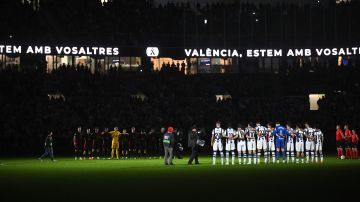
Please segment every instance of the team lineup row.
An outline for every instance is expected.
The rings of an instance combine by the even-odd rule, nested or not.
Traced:
[[[216,122],[216,128],[212,129],[211,144],[213,151],[213,164],[216,164],[216,157],[218,152],[220,153],[221,163],[224,164],[224,155],[227,164],[229,164],[230,152],[232,156],[232,164],[235,164],[236,151],[237,149],[238,163],[243,164],[261,163],[261,158],[262,154],[264,158],[264,163],[278,163],[280,158],[280,153],[284,162],[302,163],[319,162],[323,162],[323,154],[322,149],[324,140],[324,136],[321,130],[317,127],[312,128],[306,122],[303,129],[299,124],[294,129],[288,124],[284,127],[277,123],[275,127],[270,124],[263,126],[258,122],[254,128],[251,123],[244,128],[239,124],[235,130],[229,125],[227,129],[222,129],[220,122]],[[74,134],[73,139],[75,154],[75,160],[87,156],[92,159],[96,156],[106,156],[111,154],[111,158],[119,158],[119,148],[122,148],[122,155],[128,157],[132,151],[134,156],[138,155],[143,152],[145,154],[149,152],[148,150],[156,150],[155,147],[161,148],[161,132],[159,137],[152,135],[147,136],[145,132],[141,132],[136,136],[132,136],[124,130],[121,133],[116,126],[112,132],[106,128],[103,132],[99,132],[99,128],[95,128],[93,134],[88,128],[84,134],[80,126]],[[345,125],[345,134],[349,137],[349,131]],[[347,138],[346,144],[346,148],[350,147],[348,142],[349,138]],[[132,128],[130,133],[135,133],[135,128]],[[353,130],[352,134],[357,137],[356,132]],[[358,139],[353,140],[356,144]],[[225,146],[225,156],[223,152]]]
[[[323,154],[322,149],[324,140],[324,136],[319,128],[312,128],[306,123],[303,129],[298,124],[294,130],[288,123],[285,128],[278,123],[277,122],[275,128],[268,123],[266,127],[257,122],[254,128],[250,123],[245,129],[240,125],[238,125],[236,130],[231,127],[231,125],[226,129],[221,129],[221,123],[217,121],[216,126],[212,131],[212,137],[211,142],[213,149],[213,164],[216,164],[217,151],[220,153],[221,160],[221,164],[224,164],[223,144],[225,143],[226,163],[228,166],[230,153],[232,156],[232,164],[235,164],[235,150],[237,150],[239,164],[256,164],[261,162],[261,155],[264,155],[264,163],[279,163],[280,155],[281,151],[283,162],[292,162],[294,163],[305,162],[304,155],[306,155],[306,163],[313,162],[318,162],[319,157],[322,164],[323,160]],[[295,159],[295,151],[296,153],[296,162]]]
[[[116,127],[112,130],[105,128],[102,132],[97,126],[93,131],[88,127],[84,132],[81,126],[79,126],[73,136],[73,142],[75,155],[75,159],[80,159],[80,160],[88,158],[91,159],[97,158],[97,159],[101,158],[105,159],[109,157],[119,159],[121,153],[122,158],[128,158],[132,157],[134,158],[143,157],[160,156],[163,152],[162,141],[162,137],[161,133],[165,132],[165,128],[159,133],[153,129],[148,132],[141,130],[139,133],[133,126],[129,132],[125,129],[121,131]],[[120,147],[121,151],[119,151]]]
[[[212,134],[211,145],[214,151],[213,155],[214,159],[213,163],[215,164],[217,151],[219,151],[222,163],[224,158],[223,152],[223,144],[225,142],[226,158],[226,163],[229,164],[229,153],[232,152],[232,163],[235,164],[235,141],[237,144],[239,163],[245,163],[248,159],[248,163],[252,163],[252,157],[255,163],[260,163],[260,157],[263,152],[265,163],[271,162],[268,157],[272,156],[272,162],[278,161],[282,151],[283,160],[287,156],[287,162],[290,162],[290,154],[291,156],[291,161],[295,163],[295,149],[297,153],[297,162],[304,162],[304,145],[306,148],[307,163],[311,155],[311,162],[319,160],[315,157],[320,157],[321,163],[323,160],[322,149],[323,135],[320,129],[316,129],[311,128],[306,124],[305,130],[297,126],[295,130],[288,125],[285,130],[280,130],[280,134],[274,134],[275,129],[282,129],[278,126],[274,129],[269,123],[266,128],[257,123],[255,129],[250,124],[244,129],[240,126],[235,130],[230,126],[225,130],[220,127],[220,122],[218,122],[215,129],[212,130]],[[111,152],[111,158],[119,158],[119,149],[121,144],[122,151],[122,155],[128,157],[131,151],[135,156],[143,152],[145,154],[150,150],[162,143],[161,139],[153,135],[146,137],[147,133],[143,132],[138,133],[139,135],[130,135],[124,129],[121,133],[116,126],[113,131],[109,131],[107,127],[102,133],[97,127],[93,132],[88,128],[85,133],[79,126],[73,137],[73,141],[75,153],[75,159],[80,159],[88,157],[92,159],[95,157],[106,156]],[[130,134],[135,132],[135,128],[131,128]],[[222,139],[226,139],[223,143]],[[306,143],[303,139],[306,138]]]

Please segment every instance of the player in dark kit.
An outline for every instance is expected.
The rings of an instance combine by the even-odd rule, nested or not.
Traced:
[[[122,151],[121,152],[122,157],[120,158],[127,158],[125,159],[129,158],[129,134],[126,129],[124,129],[121,136],[120,137],[120,143]]]
[[[146,142],[147,144],[146,139],[146,133],[144,129],[141,129],[139,134],[138,132],[137,142],[138,158],[141,158],[143,155],[145,158],[146,154],[146,146],[147,148]]]
[[[129,135],[129,158],[132,157],[134,157],[136,159],[137,154],[138,138],[137,132],[135,127],[132,127],[130,132]]]
[[[86,157],[89,157],[90,160],[91,152],[91,148],[92,150],[91,144],[92,146],[91,139],[91,129],[88,128],[84,134],[83,139],[83,158],[86,159]]]
[[[73,142],[74,148],[75,160],[80,159],[80,160],[82,159],[81,155],[83,144],[83,134],[81,126],[79,126],[73,136]]]
[[[156,153],[157,147],[157,140],[156,136],[155,129],[152,128],[147,134],[147,139],[146,137],[147,143],[147,152],[149,156],[150,160],[153,156],[154,158]]]
[[[144,146],[145,146],[144,150],[144,154],[146,158],[150,158],[150,144],[149,146],[150,140],[150,131],[146,132],[148,131],[144,129],[144,139],[145,137],[144,142],[145,140]]]
[[[100,134],[102,138],[101,139],[103,140],[101,148],[101,155],[103,159],[110,158],[111,148],[111,136],[109,132],[109,129],[107,128],[105,128],[103,132]]]
[[[93,132],[91,132],[91,129],[87,129],[89,130],[87,138],[87,142],[90,143],[86,146],[88,147],[88,151],[89,159],[93,160],[94,159],[95,151],[95,136]]]
[[[94,157],[96,152],[96,158],[99,159],[100,159],[101,152],[103,143],[103,137],[100,132],[98,127],[95,127],[93,137],[94,135],[93,146],[93,150],[92,148],[93,155]]]

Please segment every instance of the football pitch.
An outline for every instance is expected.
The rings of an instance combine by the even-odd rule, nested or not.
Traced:
[[[74,160],[70,158],[59,158],[55,163],[48,160],[41,161],[34,159],[1,159],[0,174],[1,198],[29,201],[81,201],[85,200],[96,201],[139,201],[153,200],[162,201],[178,201],[219,200],[240,201],[244,199],[254,200],[303,201],[311,201],[329,198],[336,200],[352,197],[351,184],[358,184],[359,179],[360,160],[338,160],[334,157],[326,157],[323,164],[287,164],[227,165],[211,165],[211,157],[200,157],[200,165],[187,165],[187,159],[174,159],[174,166],[164,166],[162,159],[101,160]]]

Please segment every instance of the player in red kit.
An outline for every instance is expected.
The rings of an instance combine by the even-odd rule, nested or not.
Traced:
[[[343,152],[342,143],[344,139],[345,138],[342,130],[341,129],[340,125],[337,125],[336,128],[336,145],[338,154],[337,157],[339,159],[340,159],[342,155],[343,157]]]
[[[359,138],[355,130],[352,130],[352,145],[353,159],[358,159],[358,151],[357,147],[359,140]]]
[[[344,127],[345,131],[345,145],[346,159],[351,159],[353,155],[352,156],[351,141],[352,135],[350,130],[348,126],[349,125],[345,125]]]

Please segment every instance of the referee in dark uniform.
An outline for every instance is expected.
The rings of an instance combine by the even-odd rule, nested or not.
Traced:
[[[193,160],[195,160],[195,164],[199,164],[198,157],[198,151],[199,147],[197,143],[197,142],[199,139],[198,131],[195,125],[194,125],[191,130],[188,134],[188,147],[191,148],[191,153],[190,158],[188,162],[188,165],[192,165]]]

